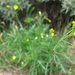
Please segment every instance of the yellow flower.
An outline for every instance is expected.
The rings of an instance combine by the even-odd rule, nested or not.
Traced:
[[[24,62],[22,60],[21,64],[24,65]]]
[[[51,20],[46,17],[45,19],[50,23],[51,23]]]
[[[55,34],[53,33],[51,33],[52,38]]]
[[[18,5],[14,5],[13,7],[15,11],[16,10],[18,9]]]
[[[6,8],[10,8],[10,6],[8,5],[6,5]]]
[[[50,30],[50,33],[54,33],[55,31],[52,27]]]
[[[73,23],[74,25],[75,21],[72,21],[72,25]]]
[[[40,10],[38,13],[41,17],[41,13],[42,14]]]
[[[51,36],[54,36],[56,34],[54,32],[56,31],[52,28],[51,28],[49,32]]]
[[[35,40],[39,39],[37,38],[39,37],[35,37]]]
[[[12,58],[14,61],[17,57],[16,56],[12,56]]]
[[[51,24],[51,20],[49,19],[48,20]]]
[[[29,39],[26,39],[27,42],[29,42]]]
[[[75,28],[75,21],[72,21],[72,28]]]
[[[75,28],[75,24],[74,25],[73,23],[72,28]]]

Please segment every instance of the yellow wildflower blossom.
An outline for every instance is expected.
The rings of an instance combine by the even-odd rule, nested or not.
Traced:
[[[6,5],[6,8],[10,8],[10,6],[8,5]]]
[[[51,33],[52,38],[55,34],[53,33]]]
[[[56,34],[54,32],[56,31],[52,28],[51,28],[49,32],[51,36],[54,36]]]
[[[72,21],[72,25],[73,23],[74,25],[75,21]]]
[[[41,13],[42,14],[40,10],[38,13],[41,17]]]
[[[75,28],[75,21],[72,21],[72,28]]]
[[[52,27],[50,30],[50,33],[54,33],[55,31]]]
[[[45,19],[50,23],[51,23],[51,20],[50,19],[46,17]]]
[[[21,64],[24,65],[24,62],[22,60]]]
[[[48,21],[49,22],[51,23],[51,20],[49,18]]]
[[[18,9],[18,5],[14,5],[13,7],[15,11],[16,10]]]
[[[12,58],[14,61],[17,57],[16,56],[12,56]]]

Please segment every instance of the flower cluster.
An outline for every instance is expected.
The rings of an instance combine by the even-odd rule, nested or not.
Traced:
[[[14,10],[18,10],[19,9],[18,5],[15,4],[13,7]],[[10,5],[6,5],[6,8],[11,8],[11,6]]]
[[[52,27],[49,32],[52,37],[55,36],[55,31]]]

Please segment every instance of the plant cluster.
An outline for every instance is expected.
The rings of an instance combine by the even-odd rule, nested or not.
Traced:
[[[15,17],[19,14],[17,14],[19,10],[21,11],[26,8],[29,3],[29,1],[27,0],[0,0],[0,14],[1,18],[8,20],[13,20],[11,19],[17,18]]]
[[[36,1],[40,2],[44,2],[53,1],[61,1],[59,0],[36,0]],[[35,0],[34,0],[34,1],[35,1]]]
[[[75,22],[73,22],[73,28],[71,30],[68,29],[68,26],[65,30],[63,34],[64,35],[59,36],[55,31],[53,28],[49,28],[49,25],[43,24],[42,14],[39,10],[39,18],[38,18],[36,23],[32,23],[34,24],[27,29],[21,26],[19,29],[15,24],[15,27],[10,26],[10,30],[9,32],[5,32],[2,34],[0,34],[0,64],[7,65],[19,66],[21,70],[21,68],[26,68],[29,74],[32,75],[41,75],[56,74],[56,73],[58,74],[61,70],[65,73],[67,73],[68,72],[67,67],[69,67],[68,64],[74,64],[70,57],[70,56],[67,52],[70,44],[69,43],[68,41],[67,43],[67,38],[71,36],[75,32],[72,32],[74,28]],[[66,31],[68,30],[70,31]],[[3,35],[3,39],[2,37]]]
[[[75,0],[68,0],[70,1],[66,0],[63,0],[62,3],[62,11],[65,11],[65,13],[69,13],[70,11],[70,16],[71,16],[75,15]]]
[[[28,0],[0,0],[0,17],[1,15],[0,19],[3,18],[3,19],[11,21],[13,19],[14,19],[20,15],[18,14],[23,14],[23,18],[26,14],[25,12],[29,13],[31,11],[28,11],[30,6],[30,2],[32,4],[36,1],[41,3],[42,2],[48,2],[52,0],[30,0],[32,1]],[[74,16],[74,11],[75,7],[74,4],[74,0],[69,1],[67,0],[61,1],[63,0],[58,0],[59,1],[63,2],[62,3],[62,11],[65,11],[67,14],[70,10],[72,16],[73,14]],[[57,1],[57,0],[53,0],[53,1]],[[25,9],[27,11],[24,11]],[[22,12],[23,10],[23,13],[20,12]]]
[[[65,14],[70,13],[70,17],[71,16],[75,15],[75,0],[69,0],[71,1],[65,0],[62,1],[63,0],[36,0],[37,2],[41,2],[39,3],[43,2],[56,1],[61,1],[61,3],[62,7],[61,11],[67,13]],[[58,10],[59,10],[59,9],[58,8]],[[35,0],[34,0],[34,1],[35,1]]]
[[[68,53],[68,48],[73,47],[71,46],[75,47],[75,44],[72,44],[67,41],[69,37],[75,36],[75,21],[72,22],[72,29],[70,24],[66,26],[68,27],[64,28],[64,32],[60,35],[59,34],[61,33],[55,31],[54,28],[50,28],[51,22],[51,20],[49,19],[40,12],[42,11],[39,11],[36,18],[37,18],[34,22],[34,18],[31,16],[32,10],[33,12],[34,8],[33,9],[30,10],[30,6],[31,8],[31,5],[29,5],[29,0],[28,1],[24,0],[2,0],[2,1],[0,0],[0,9],[1,17],[7,20],[11,20],[10,21],[15,18],[17,18],[17,21],[19,25],[19,27],[16,25],[10,25],[10,29],[6,32],[0,33],[0,65],[14,67],[19,67],[19,69],[26,68],[27,72],[28,70],[29,75],[46,75],[57,74],[57,75],[62,71],[67,74],[68,74],[68,68],[70,67],[69,64],[75,65],[75,64],[71,59],[70,55]],[[20,11],[26,8],[27,5],[27,13],[30,11],[30,14],[26,15],[24,21],[28,26],[24,28],[20,21],[19,20],[18,15],[18,11]],[[43,20],[47,20],[50,24],[50,25],[42,23],[45,21]],[[64,9],[66,6],[64,4],[65,1],[69,2],[70,1],[64,0],[63,5],[62,5]],[[46,1],[50,1],[48,0],[36,0],[41,2]],[[68,3],[70,4],[72,3]],[[68,10],[67,11],[68,13]]]

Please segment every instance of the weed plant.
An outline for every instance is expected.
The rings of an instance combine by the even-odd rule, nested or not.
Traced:
[[[70,37],[72,33],[72,30],[67,31],[65,30],[63,34],[64,35],[59,36],[55,31],[53,28],[49,28],[49,25],[43,24],[42,20],[43,20],[41,13],[40,11],[39,13],[39,17],[36,23],[35,23],[27,29],[25,29],[25,28],[21,26],[19,29],[15,24],[15,26],[14,28],[11,24],[10,26],[10,30],[8,32],[4,32],[4,33],[0,35],[0,64],[4,66],[13,66],[17,67],[18,65],[18,69],[26,68],[26,70],[29,74],[30,75],[52,75],[50,74],[58,75],[62,70],[65,73],[67,73],[70,66],[66,64],[74,64],[71,59],[69,54],[67,52],[70,45],[68,41],[67,42],[68,37]]]

